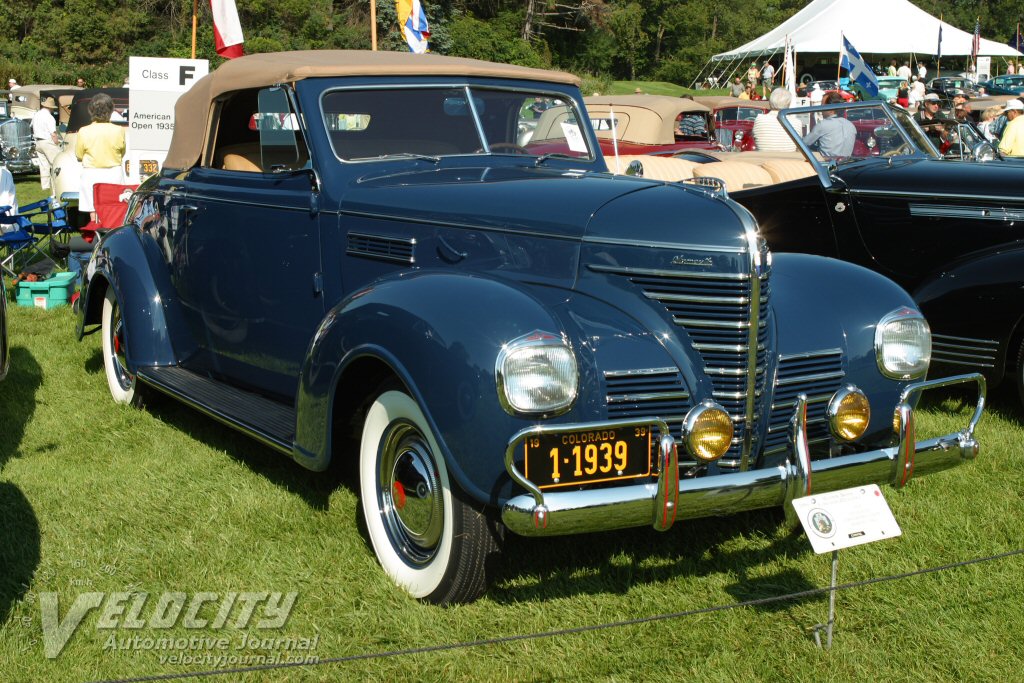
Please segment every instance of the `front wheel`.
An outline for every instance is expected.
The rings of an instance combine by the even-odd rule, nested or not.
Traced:
[[[387,574],[414,597],[438,604],[469,602],[480,596],[487,587],[486,563],[498,551],[497,534],[484,513],[471,504],[456,483],[450,479],[438,445],[417,403],[405,391],[389,389],[379,394],[367,411],[361,439],[359,473],[362,506],[369,537],[378,560]]]
[[[123,321],[116,295],[112,287],[108,287],[105,295],[102,312],[102,339],[104,368],[109,389],[113,399],[117,403],[139,406],[142,404],[142,393],[138,385],[136,376],[128,371]]]

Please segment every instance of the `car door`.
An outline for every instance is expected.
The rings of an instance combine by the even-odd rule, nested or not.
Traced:
[[[206,162],[189,173],[175,208],[180,226],[173,249],[179,256],[172,265],[172,280],[199,351],[190,360],[191,369],[205,372],[227,382],[286,400],[294,396],[300,365],[314,331],[324,316],[320,269],[320,216],[316,208],[315,178],[309,167],[304,140],[285,90],[276,88],[261,91],[254,100],[251,93],[234,96],[240,100],[224,102],[216,129],[216,149]]]

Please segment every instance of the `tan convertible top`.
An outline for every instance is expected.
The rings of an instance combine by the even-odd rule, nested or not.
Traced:
[[[688,98],[666,96],[634,94],[630,95],[584,97],[584,100],[592,121],[615,111],[618,124],[617,132],[619,140],[644,144],[672,144],[675,140],[674,130],[676,118],[683,113],[709,113],[709,108]],[[600,138],[610,139],[611,131],[595,125],[595,133]]]
[[[191,167],[199,158],[208,128],[208,121],[213,101],[227,92],[264,87],[318,77],[361,76],[445,76],[509,78],[559,83],[580,86],[580,78],[568,73],[429,54],[384,51],[322,50],[254,54],[228,61],[200,80],[178,100],[175,109],[175,131],[164,166],[181,169]]]

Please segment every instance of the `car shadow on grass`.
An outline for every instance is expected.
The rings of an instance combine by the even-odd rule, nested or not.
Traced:
[[[14,605],[24,598],[40,560],[40,548],[41,538],[38,520],[30,503],[22,491],[12,483],[0,481],[0,566],[0,623],[6,622]]]
[[[331,494],[342,484],[348,475],[341,468],[333,467],[324,472],[314,472],[303,468],[286,455],[263,445],[251,438],[171,398],[150,390],[146,395],[146,410],[159,420],[165,423],[214,449],[221,451],[253,472],[292,494],[300,496],[312,509],[327,511]]]
[[[37,393],[42,381],[42,370],[31,351],[23,346],[13,346],[10,351],[10,368],[8,376],[0,385],[0,469],[11,458],[19,454],[26,426],[35,410]]]
[[[499,603],[545,600],[583,594],[624,594],[637,584],[665,583],[682,576],[698,577],[746,575],[747,569],[809,552],[806,540],[798,533],[787,531],[781,510],[768,509],[723,517],[681,521],[667,532],[658,532],[649,527],[575,536],[530,539],[508,534],[505,542],[504,563],[500,578],[488,592],[487,596]],[[757,583],[745,580],[739,582],[747,587],[737,598],[743,600],[776,596],[780,592],[771,580],[760,590]],[[792,590],[807,590],[812,585],[788,579],[786,583]]]

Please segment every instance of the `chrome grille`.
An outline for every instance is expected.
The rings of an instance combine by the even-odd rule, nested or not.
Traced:
[[[694,348],[704,361],[704,371],[712,382],[714,398],[732,415],[736,430],[732,447],[718,463],[722,468],[738,468],[740,463],[744,430],[755,429],[759,415],[755,414],[755,425],[745,425],[745,398],[747,394],[748,336],[751,323],[752,292],[750,276],[744,273],[715,274],[707,273],[658,273],[654,274],[635,273],[629,276],[631,281],[642,289],[645,296],[662,304],[672,317],[674,322],[687,330]],[[767,275],[761,280],[755,396],[763,395],[766,378],[767,313],[770,295]],[[757,450],[756,438],[753,444],[753,453]]]
[[[620,419],[646,417],[658,417],[666,421],[677,443],[681,442],[682,421],[693,404],[684,384],[679,370],[674,367],[658,368],[604,372],[608,419]],[[680,450],[680,459],[684,461],[687,456],[684,450]]]
[[[999,342],[994,340],[966,338],[944,335],[932,334],[932,362],[982,368],[990,368],[995,367],[998,350]]]
[[[829,399],[842,386],[845,374],[842,365],[842,352],[839,348],[786,356],[780,356],[764,451],[764,456],[790,449],[790,438],[789,427],[797,396],[802,393],[808,395],[807,420],[808,438],[811,443],[828,440],[829,436],[825,413]]]

